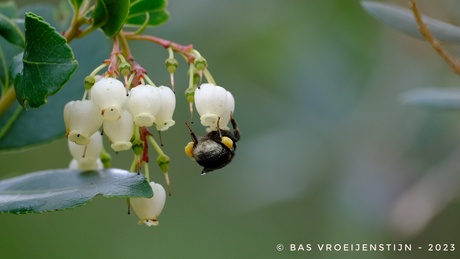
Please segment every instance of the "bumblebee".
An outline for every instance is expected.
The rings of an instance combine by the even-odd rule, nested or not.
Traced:
[[[194,133],[189,125],[185,123],[189,130],[192,141],[187,144],[185,148],[185,153],[196,161],[203,169],[201,173],[203,175],[210,172],[224,167],[231,162],[235,155],[236,143],[240,138],[240,133],[237,124],[232,115],[231,114],[230,119],[233,129],[234,130],[221,130],[218,126],[216,130],[208,132],[204,137],[197,137]],[[219,117],[217,124],[219,126],[220,119]]]

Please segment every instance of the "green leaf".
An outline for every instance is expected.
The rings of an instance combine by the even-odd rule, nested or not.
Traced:
[[[12,213],[19,214],[48,212],[52,211],[69,209],[84,205],[88,203],[97,195],[101,195],[107,197],[153,197],[152,190],[144,176],[119,169],[108,169],[96,171],[90,171],[84,172],[67,169],[58,169],[56,170],[40,171],[9,179],[0,182],[0,213]]]
[[[3,14],[0,14],[0,35],[4,38],[9,42],[22,48],[24,48],[25,44],[25,40],[23,35],[21,31],[15,23]]]
[[[95,9],[93,13],[93,26],[101,28],[107,36],[112,37],[116,35],[123,26],[128,15],[129,9],[129,0],[98,0]]]
[[[78,11],[81,6],[84,0],[70,0],[70,2],[74,9],[75,7],[76,11],[77,9]]]
[[[437,109],[446,110],[460,110],[460,88],[419,88],[403,93],[401,97],[404,103],[407,104],[425,108]]]
[[[368,1],[362,1],[361,4],[364,9],[375,18],[381,22],[417,38],[423,38],[418,29],[415,19],[411,10],[410,9],[387,3]],[[455,26],[432,18],[426,16],[422,16],[423,21],[425,22],[434,36],[439,40],[449,42],[460,42],[460,27]]]
[[[8,1],[4,2],[1,2],[0,5],[0,14],[2,14],[9,18],[16,18],[18,13],[16,5],[14,1]]]
[[[68,82],[65,87],[54,96],[50,97],[47,104],[38,109],[31,109],[21,112],[19,116],[9,128],[7,123],[14,115],[19,104],[17,103],[11,107],[3,117],[0,117],[0,133],[3,129],[7,129],[5,135],[0,137],[0,151],[10,151],[46,143],[57,138],[64,137],[65,133],[65,128],[63,120],[63,108],[66,103],[72,100],[81,99],[83,95],[84,89],[83,79],[90,74],[92,70],[101,64],[107,57],[110,52],[110,47],[107,39],[102,33],[92,33],[83,38],[71,43],[75,56],[79,60],[84,61],[85,65],[78,68]],[[20,63],[22,64],[22,59],[19,59]]]
[[[167,21],[169,17],[169,13],[168,12],[164,10],[159,10],[161,11],[150,12],[149,15],[149,19],[147,25],[148,26],[156,26],[161,24]],[[125,24],[139,26],[145,23],[146,18],[146,14],[145,13],[129,18]]]
[[[77,62],[74,58],[72,51],[65,38],[61,36],[58,32],[40,17],[30,12],[25,15],[25,32],[26,44],[23,59],[23,70],[15,77],[15,88],[18,101],[25,108],[27,103],[31,108],[36,108],[47,102],[46,98],[58,92],[61,88],[68,80],[77,67]]]
[[[126,24],[139,26],[145,23],[147,12],[149,15],[149,19],[147,25],[150,26],[155,26],[166,22],[169,17],[168,13],[165,9],[167,5],[167,0],[139,0],[141,1],[136,1],[130,6],[128,20],[127,18]]]

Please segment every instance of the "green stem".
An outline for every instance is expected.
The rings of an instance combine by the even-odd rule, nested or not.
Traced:
[[[148,163],[146,163],[142,166],[144,166],[144,174],[146,179],[150,184],[150,176],[148,167]]]
[[[217,85],[214,79],[210,73],[208,69],[205,69],[203,72],[203,73],[205,77],[208,82],[209,83],[213,83],[211,84]]]
[[[0,131],[0,140],[4,137],[9,130],[20,114],[23,110],[23,107],[19,106],[18,106],[10,118],[8,119],[6,123]]]
[[[9,77],[7,61],[6,60],[3,49],[2,49],[0,45],[0,53],[1,67],[3,67],[3,72],[5,79],[5,80],[3,83],[3,87],[0,96],[4,94],[8,89],[10,83],[9,82]]]
[[[154,139],[153,136],[149,135],[148,136],[147,138],[148,140],[152,145],[156,151],[159,155],[160,156],[165,156],[165,154],[162,150],[161,148]]]
[[[16,99],[16,95],[14,87],[10,87],[6,93],[0,97],[0,117],[4,116],[3,115],[8,109],[15,101]]]
[[[134,34],[139,35],[147,28],[149,22],[150,16],[150,15],[147,11],[146,13],[146,17],[144,22],[140,28],[139,26],[139,29],[135,32],[134,33]]]

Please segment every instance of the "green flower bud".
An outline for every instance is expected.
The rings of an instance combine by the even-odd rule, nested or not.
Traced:
[[[95,83],[96,81],[95,77],[91,76],[87,76],[86,78],[85,76],[84,82],[85,90],[90,90]]]
[[[134,139],[132,142],[132,149],[135,155],[140,156],[143,154],[144,144],[144,142],[139,139]]]
[[[111,155],[104,149],[103,149],[100,155],[100,159],[105,169],[106,168],[110,168],[111,166]]]
[[[198,71],[202,71],[207,67],[207,63],[205,59],[201,56],[196,58],[194,63],[195,67]]]
[[[131,65],[129,63],[125,61],[125,62],[120,63],[118,69],[119,67],[119,70],[123,76],[128,76],[130,73],[131,69]]]
[[[194,101],[194,97],[195,89],[191,88],[187,88],[185,91],[185,96],[187,100],[189,103],[193,103]]]
[[[165,64],[167,69],[169,73],[175,73],[176,69],[178,66],[178,61],[176,59],[172,58],[168,58],[167,60],[166,58]]]
[[[157,163],[160,168],[161,169],[163,173],[167,173],[169,169],[169,164],[170,160],[168,156],[164,155],[160,155],[157,159]]]

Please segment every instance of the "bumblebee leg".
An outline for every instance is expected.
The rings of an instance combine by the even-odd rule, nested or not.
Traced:
[[[233,119],[233,115],[232,111],[230,115],[230,119],[233,129],[233,133],[234,137],[236,140],[237,142],[240,138],[240,132],[236,122],[234,118]]]

